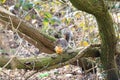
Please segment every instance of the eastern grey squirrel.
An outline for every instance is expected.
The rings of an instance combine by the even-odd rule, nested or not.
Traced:
[[[58,38],[55,44],[56,45],[55,48],[56,53],[60,54],[66,50],[69,46],[69,42],[73,39],[73,35],[72,31],[67,28],[62,29],[60,30],[61,32],[61,36],[57,36],[59,35],[55,36]]]

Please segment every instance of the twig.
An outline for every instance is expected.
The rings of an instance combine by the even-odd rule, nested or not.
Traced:
[[[25,78],[25,80],[27,80],[32,76],[38,72],[39,71],[36,71],[34,72]]]
[[[96,66],[95,66],[91,68],[87,70],[86,69],[86,73],[90,72],[90,71],[95,69],[96,68],[98,67]]]

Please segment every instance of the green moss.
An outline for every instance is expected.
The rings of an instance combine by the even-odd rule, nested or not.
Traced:
[[[41,34],[45,37],[52,41],[53,41],[57,40],[55,38],[51,36],[46,33],[42,32],[39,33]]]

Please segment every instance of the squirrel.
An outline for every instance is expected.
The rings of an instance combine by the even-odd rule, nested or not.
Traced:
[[[66,39],[62,38],[61,38],[57,40],[56,43],[55,50],[57,54],[60,54],[64,52],[68,47],[68,43]]]
[[[55,46],[55,50],[57,54],[61,54],[62,53],[69,47],[69,43],[72,39],[73,38],[73,34],[72,31],[71,31],[66,28],[62,30],[61,29],[61,33],[62,37],[58,38],[56,42],[54,43],[56,43]]]

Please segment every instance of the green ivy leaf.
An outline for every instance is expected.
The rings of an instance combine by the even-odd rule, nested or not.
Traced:
[[[45,17],[43,21],[43,24],[45,22],[49,22],[49,19]]]
[[[48,12],[46,12],[44,13],[45,17],[50,18],[52,18],[52,15]]]
[[[33,4],[32,3],[28,3],[26,2],[22,5],[22,9],[27,11],[33,8]]]
[[[56,17],[52,17],[50,21],[51,21],[51,24],[58,23],[60,24],[61,23],[60,19]]]
[[[5,51],[4,50],[0,50],[0,53],[4,53]]]
[[[42,73],[44,74],[39,74],[39,76],[37,77],[42,78],[49,76],[49,73]]]

